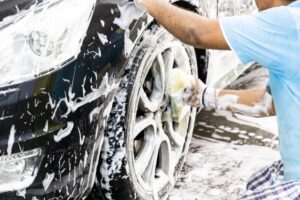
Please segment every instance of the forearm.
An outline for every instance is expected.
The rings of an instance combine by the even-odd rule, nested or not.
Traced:
[[[150,15],[151,15],[163,26],[176,37],[184,42],[188,44],[194,45],[198,42],[196,40],[195,42],[194,31],[194,25],[193,25],[195,18],[201,18],[201,16],[197,16],[197,14],[178,8],[175,6],[164,1],[155,1],[155,3],[146,0],[144,5],[147,9]]]
[[[216,27],[219,25],[217,20],[212,20],[197,14],[196,13],[179,8],[167,2],[163,1],[158,1],[144,0],[143,5],[152,16],[173,35],[180,40],[195,47],[200,48],[226,49],[229,49],[227,44],[224,42],[223,38],[217,37],[215,35],[219,27]]]
[[[272,96],[263,89],[238,90],[221,90],[221,91],[208,88],[204,97],[204,102],[205,106],[211,109],[212,108],[220,110],[227,110],[232,112],[255,117],[262,117],[271,116],[275,115],[275,111]]]

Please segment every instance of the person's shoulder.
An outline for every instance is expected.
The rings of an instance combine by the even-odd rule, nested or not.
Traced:
[[[293,23],[294,19],[288,6],[281,6],[279,7],[271,8],[254,14],[257,19],[264,22],[265,23],[269,24],[270,26],[283,27],[293,27]]]
[[[278,6],[280,7],[276,7],[264,10],[257,13],[258,16],[263,17],[274,17],[281,18],[283,14],[284,15],[287,15],[290,11],[289,12],[289,7],[287,6]]]
[[[296,0],[296,1],[289,4],[288,7],[300,8],[300,0]]]

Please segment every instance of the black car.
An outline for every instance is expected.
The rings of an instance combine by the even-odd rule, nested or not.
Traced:
[[[176,180],[186,157],[195,121],[196,110],[191,108],[181,120],[174,117],[174,103],[166,91],[170,70],[177,67],[187,73],[205,80],[207,71],[207,50],[195,49],[182,43],[169,34],[147,14],[137,10],[133,2],[124,2],[109,0],[0,0],[0,157],[0,199],[28,199],[32,200],[53,199],[132,199],[166,199]],[[175,1],[176,5],[195,12],[208,13],[203,2]],[[209,6],[217,6],[214,0]]]

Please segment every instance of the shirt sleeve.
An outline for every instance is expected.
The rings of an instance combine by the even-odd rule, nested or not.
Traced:
[[[281,69],[277,66],[281,66],[282,58],[282,48],[287,48],[287,33],[291,28],[291,16],[284,7],[279,7],[270,9],[250,15],[242,16],[226,17],[220,20],[220,23],[223,34],[232,51],[236,54],[243,63],[257,62],[268,68],[274,72],[280,72]]]

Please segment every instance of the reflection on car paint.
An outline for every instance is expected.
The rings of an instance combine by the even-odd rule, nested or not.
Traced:
[[[140,39],[142,34],[153,20],[150,16],[136,9],[132,3],[119,5],[97,1],[87,33],[86,37],[80,39],[81,49],[77,48],[74,58],[61,64],[39,76],[24,79],[20,82],[10,82],[0,88],[0,125],[2,132],[0,136],[0,156],[23,152],[35,148],[42,148],[41,163],[36,167],[40,170],[34,176],[34,184],[18,191],[10,191],[4,194],[0,194],[0,199],[20,197],[27,199],[81,199],[89,193],[95,181],[95,174],[99,160],[102,144],[109,145],[109,137],[104,140],[103,134],[108,116],[111,110],[113,99],[123,73],[125,64],[133,49]],[[48,8],[42,1],[36,1],[35,5],[26,9],[21,9],[7,18],[3,17],[4,20],[14,20],[25,11],[29,13],[34,11],[35,7],[39,7],[46,12]],[[112,161],[110,166],[104,166],[100,169],[103,174],[109,173],[113,170],[119,170],[121,160],[116,159]],[[118,139],[119,145],[124,145],[124,138],[118,138],[118,133],[110,132],[109,136]],[[116,96],[117,101],[125,101],[124,94],[120,93]],[[101,159],[105,159],[105,154],[111,150],[104,148]],[[110,179],[101,182],[105,189],[105,183]],[[124,120],[121,116],[118,120]],[[74,46],[79,44],[74,42]],[[110,197],[108,192],[106,197]]]

